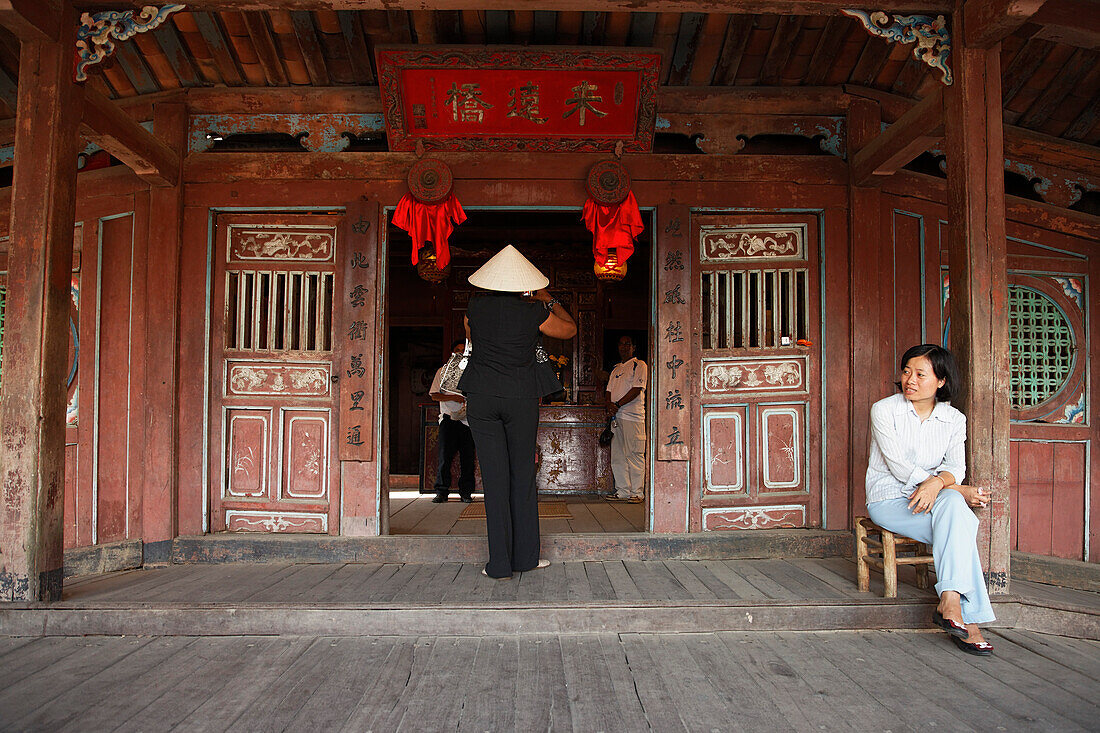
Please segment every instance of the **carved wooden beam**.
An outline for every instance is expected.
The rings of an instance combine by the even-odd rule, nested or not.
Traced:
[[[86,68],[102,62],[116,51],[115,41],[124,42],[139,33],[155,29],[171,14],[184,8],[183,4],[173,4],[162,7],[144,5],[140,11],[111,11],[82,14],[76,44],[79,61],[76,68],[75,77],[78,82],[87,80]]]
[[[963,7],[963,32],[965,43],[968,47],[988,49],[1007,37],[1034,16],[1047,0],[967,0]]]
[[[179,180],[181,162],[179,156],[165,144],[129,116],[109,99],[87,87],[84,91],[84,108],[81,124],[81,133],[84,138],[105,150],[125,164],[138,175],[153,185],[162,186],[175,186]]]
[[[634,0],[196,0],[188,3],[189,9],[198,10],[412,10],[466,10],[475,11],[498,10],[523,11],[652,12],[662,13],[713,12],[740,14],[813,15],[832,15],[852,4],[851,0],[739,0],[732,2],[717,0],[651,0],[645,3]],[[874,3],[874,7],[889,12],[905,12],[931,14],[951,12],[954,5],[948,0],[884,0]],[[90,8],[139,7],[145,0],[84,0],[80,6]]]
[[[944,16],[940,15],[934,18],[928,15],[891,15],[881,10],[871,12],[857,9],[841,9],[842,13],[858,20],[871,35],[883,38],[893,43],[909,44],[914,42],[913,57],[919,60],[940,72],[942,84],[952,85],[952,72],[947,63],[952,45],[951,34]]]
[[[41,0],[0,0],[0,25],[8,29],[21,41],[56,42],[59,37],[61,25],[61,13],[54,3]]]
[[[851,165],[851,178],[853,185],[866,186],[874,177],[891,175],[929,148],[944,135],[943,87],[937,87],[935,91],[913,107],[900,118],[853,155]]]

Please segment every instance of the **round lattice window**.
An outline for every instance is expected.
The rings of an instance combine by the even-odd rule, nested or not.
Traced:
[[[1073,371],[1076,348],[1073,330],[1061,308],[1048,296],[1031,288],[1013,285],[1008,287],[1011,360],[1011,397],[1013,409],[1023,410],[1035,407],[1052,397],[1063,387]]]

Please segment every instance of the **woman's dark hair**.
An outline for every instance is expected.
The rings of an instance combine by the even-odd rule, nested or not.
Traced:
[[[904,370],[906,365],[911,359],[919,357],[926,357],[931,363],[935,377],[944,380],[944,385],[938,388],[935,394],[937,401],[952,401],[958,395],[961,384],[961,377],[956,360],[952,352],[945,348],[934,344],[921,344],[908,349],[901,357],[899,371]],[[894,382],[898,388],[902,389],[901,382]]]

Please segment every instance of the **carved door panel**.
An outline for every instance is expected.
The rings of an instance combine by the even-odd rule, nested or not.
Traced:
[[[335,265],[338,217],[273,214],[223,215],[217,221],[214,253],[211,340],[211,524],[212,530],[334,533],[338,531],[338,492],[332,356],[332,306],[339,287]]]
[[[701,527],[705,530],[821,526],[820,425],[820,338],[819,230],[816,216],[804,214],[715,214],[693,217],[692,230],[698,276],[699,378],[698,420],[700,440],[695,442],[696,464],[701,466]]]

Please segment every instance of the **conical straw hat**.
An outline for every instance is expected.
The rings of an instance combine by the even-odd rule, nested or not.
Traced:
[[[488,290],[510,292],[536,291],[546,287],[550,280],[540,271],[512,245],[507,245],[468,278],[469,282],[476,287]]]

